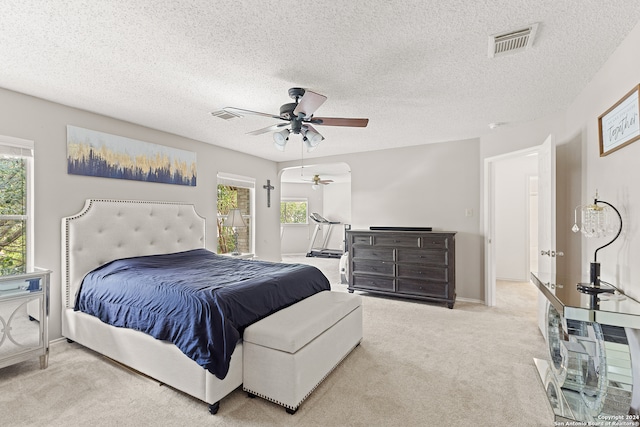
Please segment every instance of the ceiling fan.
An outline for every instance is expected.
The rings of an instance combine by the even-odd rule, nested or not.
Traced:
[[[315,184],[313,185],[318,185],[320,184],[327,185],[334,182],[333,180],[329,179],[321,179],[319,175],[317,174],[315,175],[314,175],[311,181]]]
[[[324,138],[313,126],[334,126],[357,127],[367,127],[368,119],[360,118],[313,117],[314,112],[326,101],[327,97],[303,88],[290,88],[288,94],[295,102],[283,104],[280,108],[280,115],[259,112],[233,107],[224,107],[222,111],[211,112],[211,114],[220,118],[229,119],[247,114],[263,116],[284,121],[271,126],[253,131],[247,134],[258,135],[273,131],[274,147],[283,152],[291,134],[301,134],[308,151],[315,149]]]
[[[318,188],[319,188],[320,184],[325,185],[327,185],[334,182],[333,180],[329,179],[321,179],[319,175],[320,174],[315,174],[312,179],[302,179],[305,181],[312,182],[312,187],[314,190]]]

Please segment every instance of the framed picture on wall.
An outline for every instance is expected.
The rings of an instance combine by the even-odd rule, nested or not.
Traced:
[[[640,124],[639,120],[640,110],[640,84],[625,95],[614,105],[598,118],[600,155],[601,157],[605,156],[639,139],[640,139]]]

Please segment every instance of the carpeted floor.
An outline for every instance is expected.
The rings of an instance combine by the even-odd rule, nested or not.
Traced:
[[[0,369],[0,425],[11,426],[357,426],[553,426],[553,416],[532,360],[536,357],[546,358],[545,345],[536,325],[536,291],[532,284],[500,282],[498,286],[498,306],[492,308],[459,300],[452,311],[441,305],[379,297],[363,294],[364,322],[364,340],[311,395],[294,415],[289,415],[280,407],[258,398],[250,400],[240,388],[222,400],[219,413],[214,417],[208,413],[206,404],[132,372],[83,347],[62,340],[52,344],[49,368],[40,371],[37,359]],[[338,259],[330,259],[285,257],[286,262],[309,262],[326,272],[335,290],[346,291],[346,285],[339,285]]]

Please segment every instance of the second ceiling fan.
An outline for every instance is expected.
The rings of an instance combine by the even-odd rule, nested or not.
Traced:
[[[321,126],[367,127],[368,119],[360,118],[315,117],[313,113],[327,100],[326,96],[301,88],[291,88],[288,92],[290,97],[296,102],[282,104],[279,115],[265,113],[233,107],[224,107],[222,111],[236,117],[246,114],[265,116],[283,121],[268,127],[249,132],[250,135],[258,135],[273,131],[274,147],[283,152],[291,134],[300,134],[309,152],[315,149],[324,138],[313,126]],[[222,116],[214,112],[213,115]]]
[[[311,180],[304,180],[312,182],[312,187],[314,190],[318,188],[320,184],[325,185],[327,185],[334,182],[333,180],[329,179],[321,179],[319,174],[315,174]]]

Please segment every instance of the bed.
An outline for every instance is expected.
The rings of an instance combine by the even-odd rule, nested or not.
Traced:
[[[175,344],[134,329],[107,324],[97,317],[75,309],[79,290],[87,273],[118,265],[111,261],[138,257],[155,258],[161,254],[205,253],[205,220],[196,213],[193,205],[178,203],[89,199],[80,213],[62,219],[62,282],[63,288],[62,335],[67,338],[207,403],[212,414],[218,411],[220,400],[243,383],[242,344],[233,333],[240,335],[247,324],[266,316],[267,312],[253,313],[254,319],[243,320],[223,318],[222,324],[233,323],[236,332],[230,332],[225,342],[230,344],[226,352],[229,357],[221,370],[188,356]],[[277,310],[306,297],[298,295],[291,300],[270,309]],[[255,263],[253,261],[224,259],[225,262]],[[328,288],[328,281],[321,288]],[[258,261],[250,267],[259,266]]]

